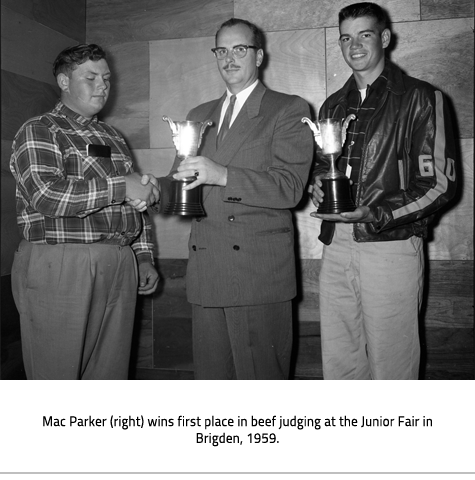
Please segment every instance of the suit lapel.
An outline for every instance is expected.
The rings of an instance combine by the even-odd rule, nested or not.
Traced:
[[[255,129],[262,119],[259,115],[262,98],[266,90],[262,83],[258,81],[258,84],[250,95],[237,116],[224,140],[216,151],[215,160],[221,165],[226,166],[231,162],[235,155],[246,141],[248,137]],[[219,115],[218,120],[219,123]]]
[[[216,147],[216,141],[221,111],[226,95],[220,99],[210,117],[213,122],[211,129],[207,138],[210,143],[206,145],[206,152],[202,153],[223,166],[229,165],[241,147],[255,128],[262,120],[263,117],[259,115],[262,99],[267,88],[259,81],[257,85],[244,104],[226,136],[217,150]],[[212,186],[203,185],[203,202],[212,190]]]
[[[214,123],[205,130],[202,140],[198,155],[203,155],[210,158],[214,159],[216,151],[216,140],[217,136],[220,117],[222,106],[226,98],[226,93],[221,98],[216,101],[204,120],[210,120]]]

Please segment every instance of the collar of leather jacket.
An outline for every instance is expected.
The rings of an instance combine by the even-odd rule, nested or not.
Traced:
[[[388,79],[386,89],[397,95],[402,95],[406,90],[404,82],[404,75],[401,69],[388,60],[386,58],[386,65],[388,68]],[[338,105],[346,103],[346,98],[350,90],[353,88],[354,77],[352,74],[340,91],[339,95],[331,99],[329,106],[330,109],[336,108]]]

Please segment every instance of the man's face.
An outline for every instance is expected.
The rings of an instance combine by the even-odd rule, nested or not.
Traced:
[[[219,33],[217,39],[217,47],[223,47],[228,49],[228,53],[225,58],[217,61],[219,71],[229,90],[234,94],[236,94],[248,87],[258,78],[258,68],[261,64],[264,55],[262,50],[248,49],[245,58],[235,58],[232,53],[232,47],[239,45],[254,45],[253,36],[252,31],[245,25],[240,24],[230,27],[225,27]]]
[[[380,33],[378,28],[376,18],[366,16],[353,19],[352,18],[344,20],[340,25],[340,33],[339,44],[344,58],[346,62],[354,72],[360,73],[370,77],[373,72],[378,77],[384,66],[384,49],[389,45],[390,33],[387,28]]]
[[[72,71],[70,76],[63,74],[58,74],[58,84],[62,91],[61,99],[66,106],[77,113],[87,118],[91,118],[103,109],[109,96],[110,88],[110,78],[111,74],[107,63],[105,59],[95,61],[89,60],[79,65]]]

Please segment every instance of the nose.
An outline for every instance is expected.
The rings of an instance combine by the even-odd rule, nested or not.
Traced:
[[[234,55],[232,50],[228,50],[225,57],[225,61],[228,63],[234,61]]]
[[[103,90],[107,90],[108,86],[108,85],[105,80],[99,77],[98,78],[98,88]]]
[[[361,47],[361,43],[359,39],[357,38],[353,39],[352,38],[350,48],[352,49],[356,49]]]

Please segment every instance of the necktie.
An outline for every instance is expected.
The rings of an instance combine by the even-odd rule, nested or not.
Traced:
[[[234,106],[236,99],[236,95],[231,95],[230,102],[225,113],[224,119],[218,134],[217,139],[217,148],[219,146],[228,132],[230,127],[230,122],[232,117]]]

